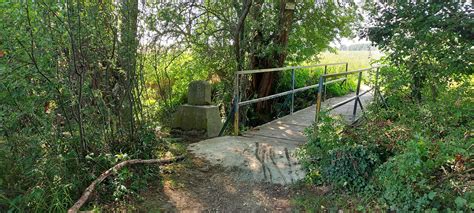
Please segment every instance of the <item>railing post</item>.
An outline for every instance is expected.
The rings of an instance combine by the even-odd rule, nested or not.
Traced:
[[[318,91],[316,99],[316,106],[315,123],[317,124],[319,120],[319,116],[321,107],[321,100],[322,96],[323,84],[325,76],[323,75],[321,76],[320,77],[318,87]]]
[[[379,67],[377,67],[375,77],[374,90],[375,88],[374,93],[374,97],[376,105],[378,105],[378,100],[377,96],[379,92],[378,83],[379,71]]]
[[[239,75],[237,72],[234,81],[234,135],[237,136],[239,135],[239,96]]]
[[[323,82],[324,86],[324,93],[323,100],[326,100],[327,90],[325,83],[326,79],[324,79],[324,84]],[[324,70],[324,75],[328,74],[327,73],[327,65],[325,65]]]
[[[346,62],[345,71],[347,74],[348,70],[348,62]],[[347,78],[347,75],[346,76]]]
[[[359,101],[360,102],[359,98],[360,88],[362,76],[362,72],[359,72],[358,79],[358,81],[356,91],[356,98],[354,103],[353,114],[353,121],[355,121],[357,109],[357,105]]]
[[[348,71],[348,62],[346,62],[345,70],[346,74]],[[347,86],[348,79],[348,75],[347,74],[345,75],[346,80],[345,81]]]
[[[295,83],[295,69],[292,69],[292,77],[291,75],[292,81],[292,88],[291,99],[290,114],[293,114],[294,110],[294,99],[295,93],[294,95]]]

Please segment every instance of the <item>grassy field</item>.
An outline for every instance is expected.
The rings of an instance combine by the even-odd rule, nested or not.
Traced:
[[[347,62],[349,63],[348,70],[355,70],[370,67],[371,62],[379,58],[383,55],[377,51],[339,51],[336,53],[325,52],[318,55],[319,61],[313,60],[309,60],[304,63],[297,65],[308,65],[332,63]],[[295,74],[295,88],[300,88],[318,83],[320,75],[322,75],[324,71],[324,66],[319,67],[299,69]],[[358,75],[354,74],[347,76],[348,80],[344,84],[336,83],[328,85],[325,91],[327,92],[326,96],[327,98],[346,95],[350,92],[355,91],[357,83],[357,79]],[[294,105],[296,110],[305,108],[315,103],[314,96],[314,90],[308,90],[306,91],[300,92],[295,95],[295,101]],[[275,93],[285,92],[291,90],[292,82],[291,70],[281,72],[280,80]],[[275,114],[279,116],[289,114],[288,100],[287,97],[281,97],[274,106]],[[327,73],[339,73],[345,71],[345,64],[341,65],[327,66]],[[370,77],[367,72],[364,72],[363,83],[367,85],[367,81]]]
[[[318,56],[321,64],[330,63],[344,62],[348,62],[348,71],[354,70],[361,69],[369,67],[376,62],[376,60],[380,59],[384,54],[379,51],[337,51],[336,53],[326,52],[322,53]],[[331,93],[335,93],[332,95],[338,96],[346,94],[348,92],[346,89],[338,88],[333,88],[332,89],[333,85],[330,86]],[[357,75],[350,75],[348,80],[350,90],[355,90],[357,79]],[[344,66],[328,68],[328,73],[341,72],[345,70]],[[365,85],[369,77],[367,72],[362,73],[364,76],[362,80]]]
[[[377,51],[338,51],[337,53],[333,53],[327,52],[322,53],[318,56],[320,59],[320,63],[329,63],[344,62],[348,62],[349,64],[349,70],[351,70],[369,67],[371,62],[378,59],[384,55],[381,52]]]

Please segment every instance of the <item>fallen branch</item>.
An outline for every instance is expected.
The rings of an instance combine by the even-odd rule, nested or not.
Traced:
[[[435,187],[437,187],[444,182],[445,182],[445,181],[457,176],[469,173],[474,171],[474,168],[470,168],[470,169],[465,170],[461,172],[452,173],[448,175],[443,177],[440,181],[437,181],[439,182],[435,184]]]
[[[74,213],[78,212],[78,211],[89,198],[89,197],[94,190],[97,184],[98,185],[99,184],[109,176],[115,173],[124,167],[129,165],[138,164],[168,164],[174,162],[175,162],[184,158],[184,155],[182,155],[174,158],[164,159],[152,159],[146,160],[138,159],[134,159],[121,162],[112,167],[103,173],[86,188],[82,195],[72,207],[68,209],[68,213]]]

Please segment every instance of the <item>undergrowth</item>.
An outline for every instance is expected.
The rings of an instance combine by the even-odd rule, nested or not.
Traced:
[[[447,89],[436,99],[415,103],[402,95],[387,97],[387,105],[372,105],[366,113],[365,120],[357,126],[345,126],[340,118],[323,115],[322,121],[315,127],[308,128],[307,133],[309,140],[300,151],[299,155],[308,173],[306,179],[308,184],[329,186],[333,189],[326,199],[308,196],[298,198],[296,203],[308,209],[321,209],[321,206],[331,206],[336,209],[371,210],[420,211],[424,210],[435,211],[441,210],[474,211],[473,179],[474,169],[474,139],[472,131],[474,122],[473,99],[473,89],[467,84]],[[341,196],[346,196],[352,198],[340,200]],[[346,202],[356,203],[348,206]]]

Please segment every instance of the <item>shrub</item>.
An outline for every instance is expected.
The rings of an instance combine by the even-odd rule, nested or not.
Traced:
[[[320,184],[324,181],[321,176],[321,167],[320,163],[322,159],[326,156],[327,152],[335,147],[340,141],[340,135],[339,133],[343,126],[342,122],[339,120],[321,113],[321,121],[318,125],[316,132],[314,127],[310,127],[305,130],[305,133],[308,138],[308,142],[300,149],[298,150],[297,155],[304,168],[307,170],[307,174],[306,178],[308,182],[315,184]]]
[[[361,191],[366,185],[371,176],[373,170],[379,161],[379,157],[371,149],[364,145],[357,144],[352,141],[342,137],[344,126],[341,118],[334,118],[322,112],[320,121],[315,132],[313,128],[308,128],[306,132],[309,139],[308,143],[303,146],[299,153],[304,167],[308,170],[308,174],[307,178],[309,182],[318,184],[327,183],[338,189],[347,189],[350,191]]]
[[[374,204],[382,208],[405,212],[406,211],[440,210],[447,209],[465,211],[474,211],[474,198],[472,180],[472,170],[474,163],[472,128],[474,120],[472,105],[473,90],[465,83],[459,83],[441,93],[439,100],[427,100],[422,103],[415,103],[398,94],[386,98],[390,101],[388,107],[372,106],[366,108],[365,120],[360,125],[348,127],[332,117],[323,115],[316,131],[308,130],[309,140],[300,153],[305,167],[308,171],[307,178],[312,184],[329,184],[336,188],[336,192],[356,192],[358,197],[362,196],[367,205]]]
[[[375,168],[379,161],[379,157],[367,147],[360,145],[346,145],[330,150],[321,163],[322,167],[322,175],[325,181],[334,187],[340,189],[346,189],[349,191],[361,191],[365,188],[369,181]]]
[[[381,193],[380,202],[386,204],[390,209],[405,211],[414,209],[419,210],[430,208],[437,208],[449,206],[455,206],[452,202],[456,196],[453,192],[453,186],[458,184],[456,179],[451,183],[445,183],[444,181],[447,177],[442,173],[442,169],[455,170],[455,156],[466,155],[467,151],[462,144],[452,143],[433,143],[422,139],[411,141],[407,143],[406,151],[393,157],[378,168],[375,172],[377,177],[374,183]]]

